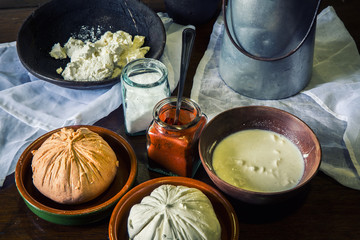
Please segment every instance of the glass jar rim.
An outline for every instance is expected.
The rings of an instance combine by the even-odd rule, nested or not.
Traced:
[[[132,61],[127,64],[126,64],[121,73],[121,81],[123,81],[127,84],[133,87],[142,88],[150,88],[158,86],[162,84],[166,81],[167,81],[168,75],[168,71],[166,66],[160,61],[156,59],[152,58],[140,58],[142,59],[137,59]],[[145,83],[145,84],[132,81],[129,77],[130,74],[135,72],[137,71],[141,72],[141,69],[143,69],[146,68],[152,69],[161,73],[161,77],[156,81],[152,83]],[[140,66],[143,65],[143,67]]]
[[[169,124],[165,122],[160,119],[160,114],[163,107],[169,104],[171,104],[176,109],[177,97],[172,96],[172,97],[165,98],[157,103],[154,108],[153,113],[153,118],[156,123],[162,127],[168,130],[172,130],[177,131],[187,129],[197,124],[200,120],[203,115],[203,114],[198,104],[193,100],[189,98],[183,97],[182,100],[182,104],[181,109],[183,109],[183,104],[186,104],[194,109],[196,113],[195,118],[190,121],[189,123],[180,125]]]

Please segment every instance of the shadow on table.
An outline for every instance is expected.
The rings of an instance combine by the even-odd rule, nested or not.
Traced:
[[[279,220],[295,212],[302,206],[308,195],[309,190],[312,186],[306,186],[303,190],[296,195],[286,200],[282,201],[278,203],[266,204],[250,204],[233,198],[229,196],[226,196],[238,214],[237,215],[239,222],[242,222],[252,224],[258,224],[271,222]]]

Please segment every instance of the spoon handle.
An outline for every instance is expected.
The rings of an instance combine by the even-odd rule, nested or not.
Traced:
[[[182,49],[181,58],[180,75],[177,100],[176,111],[174,121],[174,125],[178,124],[179,115],[181,107],[182,98],[184,87],[186,77],[192,50],[195,37],[195,30],[191,28],[185,28],[182,33]]]

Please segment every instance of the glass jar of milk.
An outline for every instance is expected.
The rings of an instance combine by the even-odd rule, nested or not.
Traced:
[[[149,58],[143,58],[131,62],[126,65],[122,71],[121,75],[122,95],[125,124],[126,133],[129,135],[136,135],[145,134],[148,127],[152,119],[152,112],[155,105],[161,100],[171,95],[168,80],[168,72],[166,66],[158,60]]]

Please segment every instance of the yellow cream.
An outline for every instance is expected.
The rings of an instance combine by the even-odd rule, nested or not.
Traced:
[[[304,168],[304,161],[301,153],[295,144],[285,137],[277,133],[270,131],[254,129],[237,132],[223,139],[215,148],[213,155],[213,167],[218,177],[233,185],[245,189],[260,192],[272,192],[290,189],[297,185],[303,176]]]

